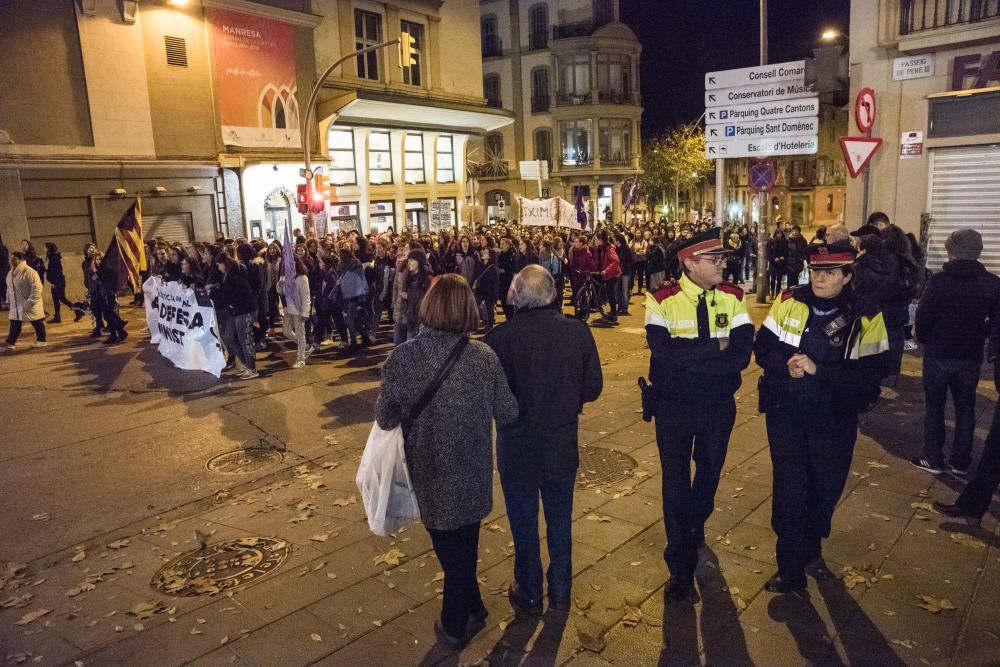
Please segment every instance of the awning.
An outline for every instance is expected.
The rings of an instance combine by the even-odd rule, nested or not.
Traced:
[[[508,111],[472,105],[358,89],[320,103],[317,116],[323,120],[335,115],[337,124],[350,124],[453,132],[480,135],[497,130],[513,123],[515,114]]]

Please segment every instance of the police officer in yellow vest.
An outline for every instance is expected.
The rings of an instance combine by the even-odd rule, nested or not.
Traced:
[[[670,599],[684,599],[691,591],[700,546],[704,545],[704,525],[714,508],[714,500],[736,414],[734,394],[741,384],[741,371],[749,364],[754,332],[742,290],[722,281],[726,253],[716,229],[694,235],[680,246],[676,254],[683,271],[681,278],[648,295],[646,303],[646,332],[651,354],[650,367],[657,443],[662,467],[662,499],[667,542],[664,557],[671,573],[665,592]],[[692,455],[696,465],[693,481],[691,474]]]
[[[889,355],[888,336],[881,312],[858,313],[852,309],[851,268],[857,253],[849,244],[822,244],[808,247],[810,284],[786,291],[774,302],[754,344],[756,362],[765,370],[759,383],[761,412],[766,413],[766,424],[773,469],[772,526],[776,532],[778,572],[765,584],[766,591],[784,593],[806,588],[806,572],[818,577],[830,576],[822,558],[821,541],[830,535],[832,516],[849,474],[860,412],[870,408],[879,396],[879,382]]]

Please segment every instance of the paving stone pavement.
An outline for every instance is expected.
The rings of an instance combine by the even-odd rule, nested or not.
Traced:
[[[569,615],[549,612],[537,619],[515,617],[504,594],[513,570],[513,548],[498,482],[493,511],[482,526],[479,573],[490,622],[463,652],[451,655],[435,643],[432,624],[440,610],[441,574],[425,530],[416,524],[387,539],[370,535],[353,480],[378,391],[378,367],[390,350],[384,343],[353,359],[339,359],[324,351],[304,370],[291,370],[295,351],[283,344],[261,359],[262,379],[246,384],[173,369],[135,333],[126,345],[108,349],[82,336],[86,323],[54,326],[49,347],[0,358],[0,422],[3,426],[0,538],[0,664],[87,665],[758,665],[1000,665],[1000,502],[978,529],[945,519],[929,508],[932,499],[951,500],[961,484],[949,477],[932,478],[906,463],[920,442],[922,406],[918,356],[907,353],[903,375],[862,422],[851,476],[824,550],[838,580],[811,582],[805,596],[772,596],[761,589],[776,566],[770,520],[771,472],[763,421],[756,411],[757,368],[751,365],[737,396],[738,417],[697,577],[698,601],[665,604],[660,475],[653,426],[641,421],[635,378],[648,369],[640,299],[632,298],[632,314],[616,329],[594,328],[604,365],[605,391],[599,401],[587,406],[580,422],[580,444],[599,454],[602,448],[630,456],[635,466],[614,485],[578,487],[574,504],[574,602]],[[176,557],[225,540],[243,541],[223,553],[229,562],[216,567],[201,558],[183,596],[164,594],[150,584]],[[250,472],[226,475],[206,468],[212,457],[249,446],[280,452],[280,462],[242,457]],[[996,401],[991,381],[979,387],[977,449]],[[260,538],[280,539],[288,551],[265,552]],[[766,310],[752,307],[757,322]]]

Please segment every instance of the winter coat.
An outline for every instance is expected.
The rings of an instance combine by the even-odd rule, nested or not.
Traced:
[[[162,278],[164,282],[179,281],[182,271],[181,264],[167,261],[163,268]]]
[[[666,271],[666,262],[662,246],[658,244],[650,244],[647,253],[647,271],[650,275],[660,272]]]
[[[44,285],[46,271],[45,262],[42,258],[35,255],[25,258],[26,263],[35,270]]]
[[[367,297],[368,291],[368,283],[365,276],[365,269],[361,262],[353,258],[349,261],[344,263],[341,267],[341,275],[338,288],[344,300],[348,300]]]
[[[493,492],[493,459],[492,432],[494,419],[500,428],[514,421],[518,414],[517,402],[508,387],[503,368],[493,351],[485,343],[470,341],[433,398],[412,425],[406,439],[406,459],[424,526],[434,530],[452,530],[481,520],[491,512]],[[394,429],[408,415],[460,338],[459,334],[423,328],[417,337],[396,347],[382,367],[382,381],[375,411],[376,422],[383,429]]]
[[[578,419],[585,403],[597,400],[603,388],[603,377],[597,348],[589,328],[578,320],[566,317],[553,307],[518,309],[510,321],[497,326],[486,337],[486,343],[496,352],[518,404],[518,419],[507,425],[497,425],[497,467],[503,479],[541,482],[545,478],[574,477],[579,463],[578,444]]]
[[[583,273],[588,274],[597,270],[597,266],[593,254],[587,245],[582,248],[576,248],[572,249],[572,256],[570,260],[570,267],[573,272]]]
[[[484,264],[480,262],[477,267],[477,274],[472,284],[473,289],[477,300],[484,303],[488,306],[495,304],[499,296],[499,273],[495,264],[491,262]]]
[[[311,295],[308,275],[299,275],[294,278],[298,289],[298,301],[294,301],[286,296],[284,310],[286,314],[299,316],[307,318],[311,315]],[[287,277],[283,276],[279,279],[278,292],[284,295],[283,286]]]
[[[254,293],[244,270],[238,267],[234,267],[225,274],[219,287],[213,290],[211,296],[217,310],[225,310],[234,315],[242,315],[255,312],[257,308],[257,297]]]
[[[45,276],[48,282],[54,286],[58,286],[65,287],[66,281],[61,261],[61,253],[48,254],[48,265]]]
[[[419,323],[419,310],[420,304],[430,285],[430,278],[421,279],[419,271],[417,274],[408,276],[405,292],[406,294],[406,323],[413,324]]]
[[[7,297],[9,304],[9,319],[13,321],[31,321],[44,320],[45,316],[42,297],[43,286],[40,276],[26,261],[22,261],[18,266],[10,270],[6,277],[7,291]]]
[[[618,257],[622,275],[632,275],[634,271],[635,259],[632,249],[627,244],[615,245],[615,249]]]
[[[396,270],[393,281],[392,294],[392,316],[395,323],[402,324],[406,324],[406,308],[402,295],[406,292],[406,288],[408,281],[408,271],[404,268]]]
[[[602,275],[603,281],[609,281],[618,278],[622,275],[622,270],[615,247],[612,243],[608,243],[595,252],[595,258],[596,264]]]
[[[464,254],[459,252],[454,255],[455,267],[455,272],[463,276],[471,286],[474,279],[478,262],[474,253]]]
[[[932,275],[927,283],[916,310],[915,333],[917,340],[924,345],[924,357],[982,362],[983,350],[990,320],[1000,316],[1000,278],[986,270],[980,262],[973,260],[952,260],[944,264],[941,271]]]

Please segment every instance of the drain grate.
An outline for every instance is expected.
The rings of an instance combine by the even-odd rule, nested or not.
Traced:
[[[609,486],[625,480],[637,466],[636,461],[628,455],[618,451],[600,447],[582,446],[579,451],[580,460],[577,479],[577,488],[592,488]]]
[[[251,537],[212,543],[200,549],[183,554],[160,569],[151,581],[151,586],[159,592],[175,596],[212,595],[250,583],[272,572],[286,560],[289,554],[289,546],[286,541],[274,538]]]
[[[206,466],[209,471],[224,474],[247,474],[256,472],[265,468],[283,462],[283,453],[267,447],[253,446],[219,454],[208,461]]]

